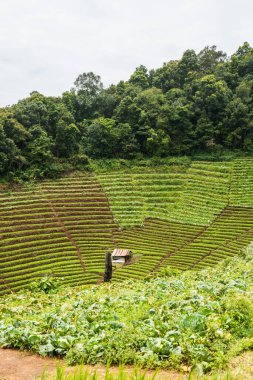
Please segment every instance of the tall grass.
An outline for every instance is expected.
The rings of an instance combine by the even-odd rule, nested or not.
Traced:
[[[222,374],[217,373],[210,375],[197,375],[196,372],[189,374],[177,374],[173,373],[166,375],[166,373],[160,373],[157,371],[151,374],[136,368],[132,370],[127,370],[120,366],[116,374],[111,372],[110,368],[106,369],[105,373],[101,374],[96,370],[92,371],[82,366],[78,366],[71,372],[62,367],[58,367],[54,376],[50,376],[45,372],[41,375],[41,380],[163,380],[161,379],[168,380],[234,380],[244,380],[244,375],[238,377],[238,374],[235,376],[229,372]]]
[[[70,372],[62,367],[57,368],[55,377],[50,377],[44,372],[41,377],[41,380],[46,380],[50,379],[55,380],[155,380],[157,375],[157,371],[153,374],[147,376],[146,371],[142,371],[138,369],[134,369],[130,372],[125,370],[123,367],[119,367],[117,374],[111,372],[109,368],[107,368],[104,374],[100,374],[96,371],[90,371],[82,366],[79,366],[74,369],[75,370]]]

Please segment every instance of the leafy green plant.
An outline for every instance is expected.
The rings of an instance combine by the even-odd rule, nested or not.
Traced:
[[[58,292],[62,283],[62,279],[47,275],[45,275],[45,276],[38,280],[34,282],[29,285],[29,289],[34,292],[43,292],[47,294],[54,293]]]

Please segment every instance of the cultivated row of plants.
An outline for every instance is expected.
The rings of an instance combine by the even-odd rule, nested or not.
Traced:
[[[85,366],[77,366],[72,370],[59,366],[57,368],[54,375],[48,373],[44,371],[41,377],[41,380],[165,380],[217,380],[249,380],[249,377],[245,378],[245,374],[250,374],[250,368],[243,368],[243,362],[241,367],[235,371],[228,370],[226,371],[216,371],[213,373],[204,375],[202,371],[196,370],[190,372],[192,373],[178,373],[166,371],[149,371],[137,368],[130,369],[123,366],[119,367],[118,371],[115,371],[115,368],[102,368],[90,370]]]
[[[185,180],[185,173],[187,168],[183,164],[174,165],[150,168],[133,167],[135,168],[117,171],[101,172],[98,169],[97,176],[109,198],[111,208],[114,214],[116,220],[120,226],[127,228],[142,224],[146,217],[151,217],[165,219],[169,219],[170,211],[174,206],[177,200]]]
[[[242,159],[240,160],[236,160],[234,164],[234,169],[232,173],[231,188],[231,197],[230,201],[234,206],[238,206],[253,207],[253,159]]]
[[[249,158],[225,162],[194,161],[189,165],[179,161],[176,165],[159,166],[154,168],[144,168],[138,167],[119,169],[101,171],[100,167],[94,167],[97,172],[98,178],[109,197],[111,207],[117,221],[122,227],[130,227],[142,224],[145,218],[152,217],[199,225],[209,225],[216,216],[228,205],[253,207],[252,201],[253,197],[253,160]]]
[[[143,223],[145,217],[155,217],[165,219],[171,219],[176,218],[182,221],[186,218],[186,222],[198,222],[203,224],[203,208],[209,206],[205,203],[209,200],[210,191],[223,194],[225,198],[220,206],[216,199],[216,209],[208,212],[213,216],[214,211],[219,211],[226,205],[228,188],[226,181],[217,173],[217,169],[222,165],[208,164],[202,164],[206,171],[199,172],[195,169],[196,163],[186,172],[185,167],[179,165],[173,170],[171,166],[161,172],[156,170],[141,169],[135,168],[131,170],[106,172],[98,173],[98,177],[109,197],[110,201],[110,205],[119,224],[124,227],[129,227]],[[211,177],[212,185],[212,190],[210,187],[210,167],[213,168],[216,178]],[[194,203],[195,208],[192,211],[192,203],[198,201],[199,205]],[[197,211],[200,205],[202,210]],[[196,215],[190,216],[194,211]],[[204,224],[208,223],[206,219]]]
[[[164,221],[156,219],[148,219],[145,222],[143,227],[139,227],[129,230],[125,230],[116,234],[116,239],[122,247],[127,246],[134,252],[136,256],[140,255],[140,259],[135,263],[129,266],[128,265],[113,274],[113,280],[122,280],[125,278],[141,278],[148,275],[150,272],[160,268],[164,260],[167,256],[188,244],[204,228],[181,223]]]
[[[187,173],[187,178],[182,192],[175,207],[170,216],[172,218],[187,223],[208,226],[218,214],[227,206],[229,193],[231,167],[231,163],[193,162]]]
[[[73,284],[95,283],[103,277],[105,252],[112,249],[117,245],[123,248],[130,248],[137,256],[136,262],[115,272],[114,279],[135,278],[142,278],[151,272],[169,264],[183,270],[192,267],[199,269],[207,265],[212,265],[225,256],[233,256],[250,242],[252,225],[251,182],[253,176],[252,159],[238,159],[230,162],[212,162],[196,161],[189,164],[179,160],[155,167],[137,165],[132,167],[106,168],[95,167],[97,179],[90,173],[79,173],[53,181],[48,180],[38,184],[29,184],[15,191],[3,190],[0,193],[1,208],[0,213],[0,294],[19,289],[30,283],[32,279],[50,273],[65,278],[66,283]],[[118,226],[135,228],[119,230]]]
[[[137,262],[120,270],[115,272],[113,276],[113,280],[122,280],[125,278],[141,278],[150,272],[159,271],[168,265],[181,270],[192,269],[200,269],[215,265],[219,261],[227,257],[232,257],[236,255],[253,240],[253,209],[249,208],[240,208],[228,207],[223,212],[208,228],[201,226],[155,220],[147,220],[142,228],[141,226],[131,230],[125,230],[116,234],[117,240],[122,247],[127,246],[131,248],[140,258]]]
[[[0,269],[1,275],[0,294],[19,289],[27,285],[34,279],[50,273],[56,276],[63,277],[65,282],[72,285],[98,282],[104,270],[104,255],[107,250],[113,248],[112,232],[116,227],[108,205],[108,201],[99,184],[91,174],[65,177],[56,181],[47,181],[30,187],[13,192],[2,191],[0,195],[1,208],[0,213]]]
[[[164,263],[164,265],[171,265],[177,268],[185,270],[190,268],[201,269],[211,265],[215,265],[219,261],[225,258],[234,256],[250,243],[253,239],[253,209],[249,208],[237,208],[229,207],[224,210],[222,215],[211,225],[200,234],[196,239],[167,259]]]

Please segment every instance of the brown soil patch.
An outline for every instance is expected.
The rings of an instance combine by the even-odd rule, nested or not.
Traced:
[[[57,366],[64,366],[64,361],[51,358],[43,358],[38,355],[27,352],[22,352],[10,349],[0,349],[0,380],[32,380],[39,379],[46,368],[46,373],[53,376],[48,377],[54,379],[55,370]],[[188,377],[181,374],[181,375],[175,372],[165,371],[160,371],[155,380],[183,380]],[[107,369],[103,366],[85,366],[89,371],[91,373],[95,371],[103,379]],[[117,367],[112,367],[109,373],[117,374],[119,370]],[[133,371],[133,367],[125,367],[125,371],[130,373]],[[152,371],[148,371],[147,374],[151,376],[155,373]],[[73,370],[72,368],[68,368],[69,372]]]
[[[0,349],[0,380],[33,380],[37,377],[40,377],[42,373],[45,368],[50,373],[54,371],[58,364],[63,364],[63,362],[48,358],[43,358],[37,355],[33,355],[28,352],[22,352],[14,350],[6,349]]]
[[[0,380],[39,380],[45,369],[49,379],[54,380],[57,366],[65,367],[65,361],[53,358],[43,358],[38,355],[10,349],[0,349]],[[247,352],[232,360],[229,366],[229,372],[231,376],[231,380],[253,380],[253,352]],[[188,379],[188,374],[182,374],[172,371],[159,371],[155,379],[158,380],[184,380]],[[99,365],[95,366],[85,366],[84,369],[88,369],[89,373],[94,373],[95,371],[101,380],[103,380],[106,372],[106,367]],[[222,379],[226,379],[226,371],[217,372],[217,377],[213,377],[212,375],[201,377],[201,379],[210,380],[216,378],[220,380]],[[120,370],[116,367],[110,367],[110,374],[117,374]],[[130,374],[133,372],[133,368],[129,366],[125,366],[124,371]],[[154,371],[147,371],[147,380],[152,378]],[[66,369],[71,372],[75,370],[72,366]],[[193,379],[197,379],[194,376]]]

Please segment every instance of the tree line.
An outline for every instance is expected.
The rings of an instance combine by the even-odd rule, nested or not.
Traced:
[[[89,158],[114,158],[165,157],[175,155],[192,155],[197,152],[211,152],[225,150],[253,152],[253,49],[246,41],[230,58],[215,46],[207,46],[197,54],[194,50],[186,50],[181,59],[167,62],[160,68],[149,70],[142,65],[137,68],[128,81],[122,81],[105,89],[100,77],[91,72],[79,75],[70,90],[57,97],[45,96],[35,91],[27,98],[21,100],[16,104],[0,109],[0,174],[12,176],[22,172],[33,178],[54,175],[62,171],[87,167]]]

